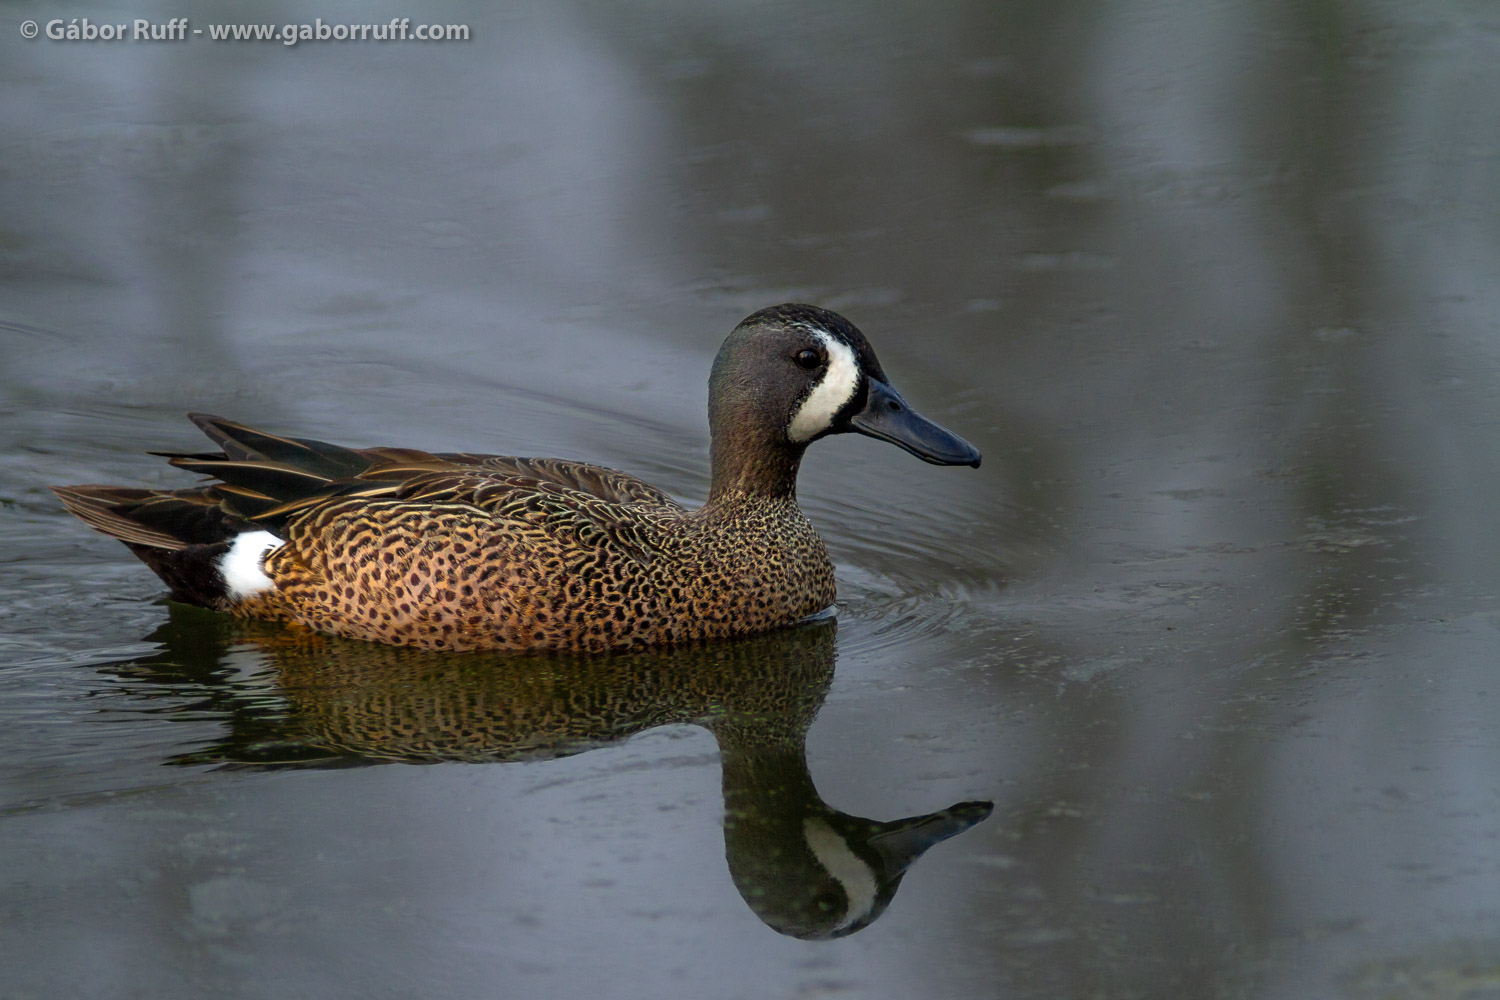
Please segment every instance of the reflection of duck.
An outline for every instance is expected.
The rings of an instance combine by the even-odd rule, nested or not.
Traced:
[[[867,339],[842,316],[810,306],[783,305],[753,313],[730,333],[714,362],[708,390],[713,480],[707,504],[692,512],[634,475],[575,462],[382,448],[361,450],[271,434],[205,414],[193,418],[221,452],[171,455],[171,464],[219,479],[211,485],[168,491],[92,485],[54,488],[66,506],[91,526],[124,542],[169,585],[176,599],[259,619],[295,621],[318,632],[432,649],[540,649],[591,651],[665,645],[750,634],[786,625],[828,607],[834,601],[834,571],[823,544],[795,502],[795,482],[803,451],[817,437],[852,431],[894,443],[932,463],[980,465],[975,447],[915,412],[890,385]]]
[[[273,630],[251,624],[223,631],[217,651],[185,648],[204,636],[202,612],[174,607],[174,622],[154,637],[169,644],[165,655],[116,667],[137,677],[181,676],[183,665],[195,662],[220,680],[215,698],[223,698],[225,666],[249,649],[273,671],[279,710],[271,710],[263,685],[248,683],[224,705],[235,725],[227,740],[178,762],[261,766],[335,766],[377,762],[496,761],[535,759],[581,752],[662,724],[699,724],[714,733],[722,753],[726,857],[736,886],[757,915],[778,932],[801,937],[839,936],[864,928],[884,911],[908,868],[927,848],[970,827],[989,814],[989,802],[965,802],[933,814],[882,823],[834,811],[819,798],[805,762],[805,737],[833,678],[836,625],[828,620],[737,641],[652,654],[534,658],[494,656],[451,657]]]

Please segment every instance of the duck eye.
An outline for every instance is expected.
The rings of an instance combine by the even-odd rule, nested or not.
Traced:
[[[802,368],[806,370],[814,370],[822,365],[822,358],[816,350],[806,349],[799,352],[795,357],[795,362]]]

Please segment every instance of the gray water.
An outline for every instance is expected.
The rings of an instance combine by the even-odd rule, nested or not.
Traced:
[[[737,4],[267,5],[256,15],[142,0],[134,7],[0,4],[0,809],[0,997],[1352,997],[1481,998],[1500,993],[1500,447],[1500,15],[1487,3]],[[798,494],[839,564],[838,621],[707,654],[530,666],[296,641],[171,604],[128,551],[63,514],[48,483],[183,484],[150,450],[197,449],[188,408],[340,443],[567,456],[631,470],[693,503],[706,495],[705,378],[720,339],[748,311],[787,299],[838,308],[864,329],[907,399],[984,450],[981,470],[933,468],[869,439],[833,438],[809,451]],[[833,940],[789,937],[772,905],[798,875],[758,848],[809,817],[895,820],[978,799],[952,837],[915,862],[878,920]],[[467,23],[467,43],[28,42],[21,20],[99,19]]]

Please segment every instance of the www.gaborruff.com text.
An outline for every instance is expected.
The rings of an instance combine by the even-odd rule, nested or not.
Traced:
[[[410,18],[396,18],[381,24],[326,23],[321,18],[309,23],[275,24],[210,24],[200,28],[191,27],[187,18],[174,18],[160,23],[138,18],[127,22],[96,22],[86,18],[47,20],[41,33],[48,39],[56,41],[184,41],[196,37],[204,37],[217,42],[277,42],[288,47],[303,42],[394,41],[466,41],[471,38],[467,24],[412,24]],[[25,22],[22,32],[28,39],[37,35],[35,22]]]

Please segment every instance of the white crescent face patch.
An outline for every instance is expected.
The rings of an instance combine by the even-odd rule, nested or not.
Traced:
[[[800,444],[829,429],[835,416],[853,397],[859,385],[860,371],[854,352],[849,346],[822,330],[809,326],[803,326],[818,338],[826,350],[828,363],[822,379],[813,389],[796,412],[788,427],[788,438]]]
[[[804,819],[804,838],[820,864],[844,889],[848,902],[848,909],[833,930],[843,930],[867,916],[878,901],[879,885],[873,869],[856,855],[826,821],[816,817]]]

